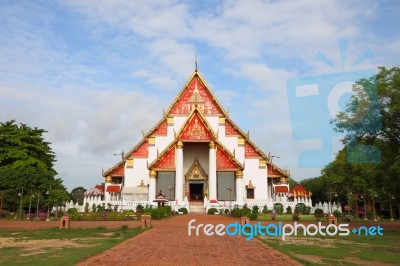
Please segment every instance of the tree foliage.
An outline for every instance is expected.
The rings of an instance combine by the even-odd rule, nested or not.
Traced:
[[[0,190],[4,198],[3,208],[15,211],[18,209],[20,202],[18,195],[22,195],[23,208],[26,209],[30,201],[33,209],[36,209],[36,203],[39,194],[40,209],[46,209],[46,206],[60,204],[65,197],[66,191],[61,180],[55,178],[57,173],[54,169],[54,164],[56,160],[55,155],[50,146],[50,143],[45,141],[43,135],[47,131],[37,128],[32,128],[24,124],[17,125],[14,120],[3,123],[0,123]]]
[[[73,189],[72,189],[70,194],[72,198],[75,203],[78,202],[79,205],[82,205],[83,203],[84,198],[84,194],[86,191],[86,189],[80,186],[81,187],[77,187]]]
[[[343,140],[345,146],[337,155],[334,161],[327,165],[321,172],[321,177],[310,183],[314,187],[318,186],[321,191],[319,196],[323,198],[323,191],[334,191],[338,193],[341,204],[357,201],[365,194],[370,201],[372,197],[387,209],[389,197],[396,196],[397,204],[400,205],[400,121],[400,67],[395,67],[388,69],[380,67],[377,75],[368,79],[359,80],[353,87],[354,95],[349,102],[345,111],[338,114],[332,122],[337,130],[346,134]],[[355,142],[359,144],[370,145],[380,152],[380,159],[378,163],[355,163],[348,159],[352,155],[349,150]],[[310,184],[303,184],[309,189]],[[368,160],[361,158],[360,162]],[[371,156],[367,152],[364,156]]]

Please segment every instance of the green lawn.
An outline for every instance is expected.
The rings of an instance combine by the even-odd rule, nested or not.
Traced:
[[[360,236],[352,234],[348,236],[329,236],[331,237],[317,236],[313,237],[307,236],[288,236],[284,242],[280,237],[261,237],[260,239],[267,244],[276,249],[307,265],[321,264],[336,265],[363,265],[368,262],[377,265],[384,263],[389,263],[395,265],[400,264],[400,232],[384,232],[384,236]]]
[[[46,229],[24,230],[8,230],[4,229],[0,230],[0,242],[2,247],[0,250],[0,265],[74,265],[86,258],[92,256],[108,249],[142,232],[142,228],[128,228],[126,225],[116,229],[107,229],[103,227],[86,229],[60,229],[56,228]]]

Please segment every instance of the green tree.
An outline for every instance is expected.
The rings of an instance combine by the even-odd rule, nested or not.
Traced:
[[[355,193],[353,198],[356,203],[360,194],[366,194],[370,202],[372,197],[380,202],[384,209],[388,208],[389,197],[396,196],[398,209],[400,210],[400,182],[398,178],[400,174],[400,67],[389,68],[380,67],[377,75],[367,79],[360,79],[353,87],[354,95],[349,102],[345,111],[338,114],[332,122],[338,132],[342,132],[346,134],[343,140],[345,147],[331,164],[324,168],[323,176],[339,184],[340,188]],[[371,164],[363,164],[358,162],[368,162],[369,157],[376,156],[371,150],[360,148],[365,153],[353,152],[354,143],[372,146],[380,152],[379,163]],[[347,162],[356,162],[351,164]]]
[[[84,194],[86,191],[86,189],[82,187],[77,187],[73,189],[72,190],[70,194],[75,204],[77,201],[79,205],[82,205],[83,203],[84,198]]]
[[[40,204],[39,209],[43,210],[50,203],[49,196],[45,193],[51,188],[65,190],[60,179],[55,178],[57,173],[54,169],[55,155],[50,146],[50,143],[45,141],[43,135],[47,131],[37,128],[32,128],[24,124],[17,125],[14,120],[3,123],[0,123],[0,191],[2,191],[4,196],[3,208],[12,211],[18,210],[20,205],[20,199],[17,194],[22,194],[22,208],[27,209],[30,198],[30,192],[40,196]],[[37,204],[32,204],[32,211],[36,208]],[[33,200],[37,200],[36,196]]]

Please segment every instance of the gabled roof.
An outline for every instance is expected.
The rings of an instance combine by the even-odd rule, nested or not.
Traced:
[[[208,142],[213,141],[216,143],[217,153],[217,170],[242,170],[245,168],[226,147],[218,140],[216,135],[207,121],[199,110],[195,107],[181,128],[179,133],[175,135],[175,140],[171,142],[157,158],[157,159],[148,166],[149,170],[161,170],[172,169],[175,167],[175,159],[172,166],[171,157],[172,152],[174,160],[175,158],[175,150],[177,141],[200,142]],[[162,163],[165,159],[170,163],[167,163],[168,167]],[[169,160],[165,158],[169,156]]]
[[[216,148],[217,148],[216,153],[216,166],[217,170],[221,171],[226,170],[235,170],[233,171],[240,170],[244,170],[244,166],[240,163],[237,160],[234,155],[227,150],[219,141],[217,141]]]
[[[177,134],[177,138],[182,141],[189,141],[208,142],[217,139],[216,135],[211,127],[199,110],[196,106],[191,112],[191,113],[181,128],[180,132]]]
[[[205,133],[211,135],[204,135],[203,141],[209,141],[212,139],[222,147],[224,147],[218,140],[212,129],[208,124],[203,115],[216,115],[224,117],[226,128],[229,132],[229,135],[242,136],[245,140],[245,158],[262,158],[266,160],[268,166],[278,172],[284,176],[289,176],[288,172],[278,167],[270,162],[270,158],[260,150],[238,126],[232,121],[200,74],[196,69],[189,78],[171,105],[164,114],[163,118],[146,134],[143,135],[143,139],[127,153],[125,154],[125,158],[103,173],[104,177],[110,175],[123,175],[123,167],[125,159],[136,157],[148,157],[148,138],[152,136],[166,135],[167,125],[167,117],[174,115],[189,115],[189,118],[196,113],[197,117],[207,129]],[[224,149],[231,157],[243,170],[243,167],[226,148]],[[191,119],[187,119],[184,127],[195,126],[190,124]],[[200,141],[202,140],[186,139],[189,135],[183,137],[182,141]],[[181,135],[188,131],[181,130]],[[201,124],[198,133],[201,133]]]
[[[268,156],[252,142],[249,138],[248,134],[244,133],[230,118],[231,117],[226,117],[225,125],[228,122],[230,130],[236,134],[240,134],[245,140],[245,158],[261,158],[265,160],[266,160],[268,167],[266,168],[270,169],[274,169],[274,173],[280,173],[280,175],[278,174],[280,176],[289,176],[288,172],[280,168],[274,164],[270,162],[270,157]],[[268,170],[267,174],[269,177],[269,171],[271,170]],[[247,157],[246,155],[247,152]]]
[[[196,69],[190,77],[170,106],[165,113],[165,116],[172,115],[180,115],[189,114],[192,110],[194,105],[198,104],[203,107],[202,112],[205,114],[210,115],[210,114],[227,116],[227,114],[200,74]]]
[[[123,164],[126,159],[129,159],[135,157],[139,157],[143,158],[148,156],[148,138],[154,134],[155,135],[164,135],[165,127],[167,124],[167,120],[164,116],[147,134],[145,134],[138,144],[133,147],[129,152],[124,155],[124,159],[122,162],[122,160],[115,164],[115,165],[104,172],[103,171],[103,176],[105,177],[109,175],[115,175],[114,170],[118,168]],[[123,175],[123,171],[122,174],[118,172],[118,175]],[[147,148],[147,153],[146,151]]]
[[[113,176],[123,176],[124,174],[124,161],[120,161],[112,167],[110,168],[106,171],[101,174],[105,177],[110,175]]]
[[[152,163],[148,165],[148,169],[157,170],[174,170],[175,168],[175,154],[176,144],[177,140],[175,140],[169,144],[157,157]]]

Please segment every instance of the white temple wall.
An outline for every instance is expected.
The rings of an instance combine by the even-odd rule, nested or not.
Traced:
[[[206,116],[206,120],[209,124],[214,132],[217,133],[218,129],[219,129],[219,125],[218,116]],[[220,129],[219,135],[221,133],[222,133]]]
[[[125,170],[125,187],[136,187],[140,185],[142,179],[144,183],[146,186],[149,182],[149,171],[147,168],[147,158],[134,158],[133,167],[134,168],[130,168],[126,167]]]
[[[155,143],[156,151],[158,148],[159,153],[160,153],[165,150],[168,146],[169,145],[173,142],[174,138],[173,126],[168,126],[167,129],[167,136],[156,136],[155,139]],[[154,160],[152,160],[148,162],[150,163]]]
[[[185,115],[183,116],[174,116],[174,120],[173,131],[174,129],[177,134],[180,132],[180,131],[183,125],[186,121],[187,120],[187,116]]]
[[[243,195],[247,201],[251,201],[251,199],[247,200],[246,195],[246,185],[248,185],[250,180],[255,187],[254,192],[254,200],[267,200],[268,190],[268,186],[266,172],[266,168],[259,168],[259,159],[245,159],[245,168],[243,172],[243,191],[244,189]]]
[[[157,147],[154,145],[149,145],[148,150],[148,160],[149,164],[155,160],[156,160],[157,156]],[[161,152],[163,151],[158,151]],[[146,167],[147,169],[147,166]]]

